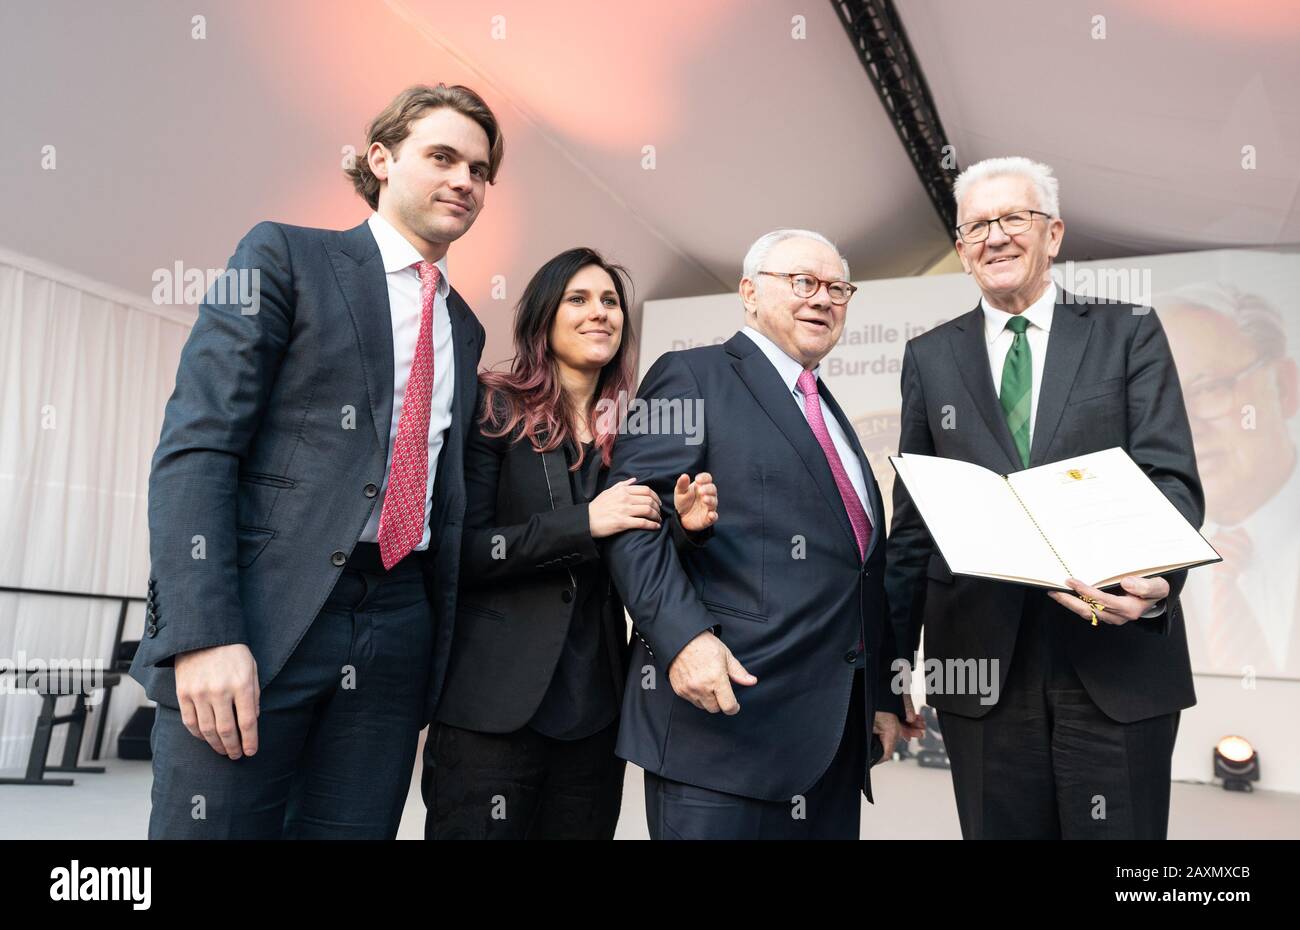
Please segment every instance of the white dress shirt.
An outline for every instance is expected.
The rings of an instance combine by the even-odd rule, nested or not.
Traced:
[[[372,513],[359,538],[363,542],[377,542],[379,526],[405,394],[419,334],[421,310],[421,284],[418,271],[413,265],[424,260],[417,249],[386,220],[376,212],[367,221],[379,247],[386,278],[393,345],[393,403],[383,482]],[[430,540],[429,520],[438,458],[451,422],[455,379],[452,329],[447,301],[450,290],[445,256],[436,263],[441,276],[435,296],[433,325],[434,375],[431,395],[428,446],[428,468],[423,535],[415,550],[427,550]]]
[[[1056,284],[1052,282],[1041,296],[1021,314],[1028,322],[1025,333],[1030,348],[1031,366],[1030,442],[1031,446],[1036,420],[1036,409],[1039,401],[1046,354],[1057,294]],[[985,335],[995,390],[1000,397],[1003,370],[1007,354],[1011,348],[1015,333],[1006,326],[1013,314],[992,306],[985,297],[981,297],[981,305],[985,319]],[[1141,616],[1146,619],[1161,615],[1165,608],[1165,598],[1154,602]],[[1127,592],[1121,589],[1113,593],[1117,596],[1125,596]]]
[[[1031,444],[1035,423],[1047,347],[1057,294],[1055,283],[1051,283],[1043,295],[1021,314],[1029,322],[1025,334],[1029,344],[1031,359],[1030,438]],[[985,319],[985,334],[994,386],[999,398],[1005,360],[1014,340],[1014,333],[1006,327],[1013,314],[991,306],[986,298],[982,297],[981,304]]]
[[[874,514],[866,491],[865,480],[860,462],[841,426],[818,393],[818,402],[831,439],[854,489],[868,516],[874,532],[881,531],[878,516]],[[787,387],[801,414],[807,419],[803,393],[799,390],[797,382],[804,369],[801,363],[789,356],[769,338],[747,324],[741,331],[753,341],[773,365],[782,381]],[[818,377],[819,367],[812,369],[814,376]]]

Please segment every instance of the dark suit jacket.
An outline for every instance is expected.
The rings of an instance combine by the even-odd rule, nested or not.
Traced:
[[[366,223],[342,232],[263,222],[247,233],[228,264],[229,271],[256,270],[260,276],[260,308],[245,316],[237,303],[210,292],[183,350],[150,476],[149,509],[151,568],[145,633],[131,670],[153,700],[175,707],[174,655],[221,644],[248,643],[256,661],[261,688],[274,680],[328,596],[375,505],[384,474],[393,399],[393,350],[386,280],[378,247]],[[430,714],[443,679],[453,625],[464,500],[463,455],[485,331],[454,289],[448,299],[455,355],[453,420],[437,463],[430,549],[420,554],[437,629],[428,700]],[[203,537],[205,559],[192,557],[198,536]]]
[[[845,508],[824,454],[796,402],[766,356],[742,333],[725,344],[667,353],[652,366],[639,389],[637,399],[703,401],[703,442],[690,446],[682,435],[627,434],[617,442],[609,483],[632,476],[656,489],[671,505],[671,487],[680,473],[711,472],[720,492],[719,520],[707,547],[677,556],[667,533],[623,533],[604,544],[610,570],[634,620],[637,636],[625,694],[618,754],[665,778],[753,798],[784,801],[809,789],[827,768],[844,734],[859,639],[865,640],[865,706],[868,728],[877,709],[902,713],[901,698],[890,689],[890,664],[897,658],[883,584],[887,548],[883,527],[876,527],[865,561],[861,558]],[[759,682],[752,687],[734,686],[741,709],[737,715],[709,714],[674,694],[666,669],[687,642],[717,624],[722,640]],[[822,396],[856,450],[877,522],[883,513],[879,490],[850,423],[823,384]],[[864,789],[870,798],[869,776],[864,772]]]
[[[520,729],[532,720],[550,685],[576,610],[595,585],[602,600],[601,619],[615,693],[622,691],[628,665],[627,631],[622,601],[614,590],[590,530],[589,501],[574,500],[564,451],[537,453],[530,442],[486,436],[478,424],[472,429],[465,457],[468,498],[462,545],[461,595],[446,687],[438,708],[438,721],[460,728],[503,734]],[[691,549],[708,541],[709,530],[689,540],[675,515],[664,509],[676,546]],[[484,408],[484,393],[481,385],[476,425]],[[595,563],[597,571],[580,570]]]
[[[1040,589],[950,574],[900,479],[895,482],[888,589],[896,633],[903,648],[916,651],[924,627],[926,660],[998,660],[999,695],[1005,683],[1022,614],[1026,621],[1064,625],[1068,652],[1076,672],[1099,708],[1116,721],[1129,722],[1167,713],[1195,704],[1185,631],[1178,596],[1186,579],[1186,570],[1168,575],[1171,591],[1162,615],[1121,625],[1093,626],[1054,602]],[[1082,303],[1060,290],[1051,325],[1031,446],[1030,467],[1119,446],[1125,450],[1193,525],[1200,527],[1205,507],[1176,367],[1155,310],[1116,303]],[[902,371],[902,412],[899,451],[969,461],[1003,474],[1022,468],[993,383],[986,341],[983,309],[977,308],[907,342]],[[931,694],[927,700],[938,709],[972,717],[983,716],[993,706],[972,694]]]

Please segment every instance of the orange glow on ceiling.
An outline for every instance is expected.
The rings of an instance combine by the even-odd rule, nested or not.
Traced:
[[[1132,11],[1147,18],[1184,26],[1209,38],[1239,38],[1259,40],[1289,41],[1300,35],[1300,5],[1294,0],[1252,0],[1248,3],[1226,3],[1221,0],[1142,0],[1132,6]]]

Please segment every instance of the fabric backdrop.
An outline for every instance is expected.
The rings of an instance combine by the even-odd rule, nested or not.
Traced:
[[[0,585],[113,595],[143,595],[148,578],[147,475],[182,346],[195,316],[191,309],[159,306],[24,256],[0,249],[0,525],[6,529],[0,551]],[[120,602],[0,592],[0,657],[7,659],[109,661]],[[13,693],[13,676],[0,678],[0,769],[24,767],[41,699],[37,695]],[[143,690],[128,677],[113,695],[103,755],[116,755],[116,734],[143,699]],[[143,626],[143,604],[134,603],[128,614],[125,638],[138,639]],[[81,758],[88,760],[98,717],[91,713]],[[56,729],[50,759],[62,751],[64,727]],[[59,700],[58,713],[72,709],[72,697]]]

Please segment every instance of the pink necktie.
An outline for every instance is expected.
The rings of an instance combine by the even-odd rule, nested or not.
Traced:
[[[420,327],[393,449],[390,471],[378,529],[378,540],[382,562],[387,571],[418,545],[424,533],[428,470],[428,440],[431,396],[434,377],[434,351],[432,335],[435,298],[441,274],[435,264],[422,260],[416,264],[421,282],[421,306]]]
[[[797,385],[804,397],[804,407],[809,425],[814,435],[820,444],[838,488],[855,535],[861,557],[864,558],[870,543],[872,526],[859,497],[849,478],[832,440],[822,415],[817,380],[811,371],[805,370],[799,376]]]

